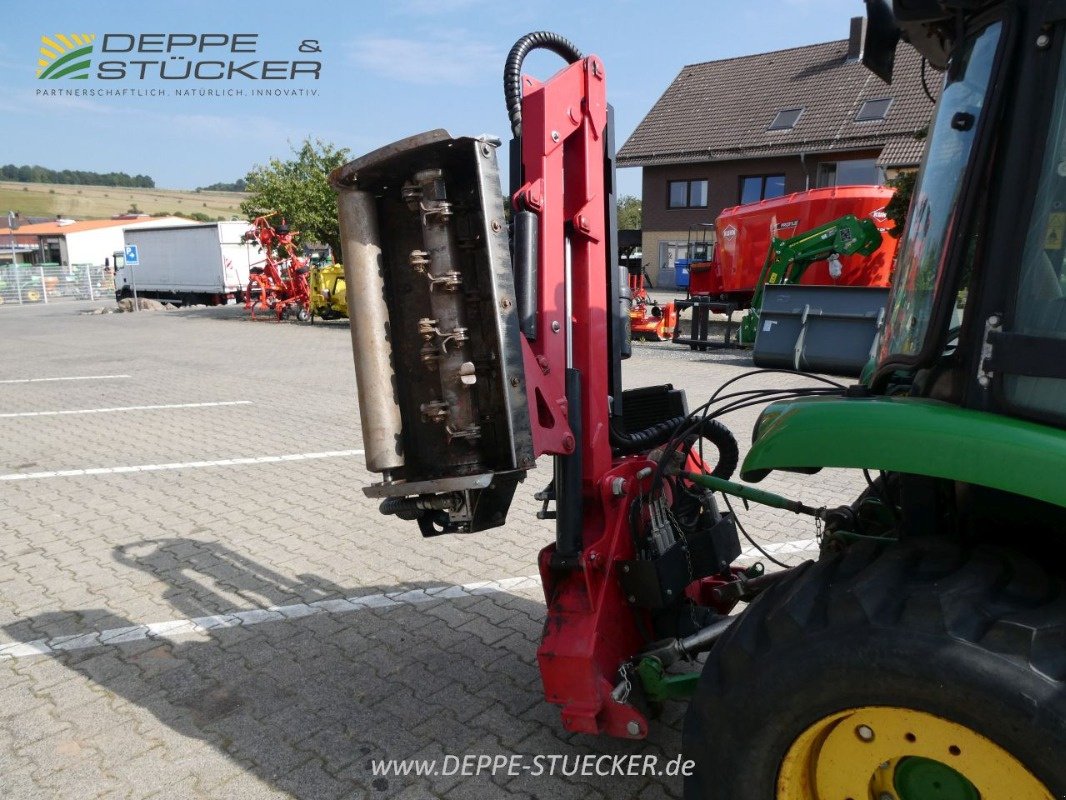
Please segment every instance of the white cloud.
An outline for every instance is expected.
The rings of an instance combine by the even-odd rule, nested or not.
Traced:
[[[427,85],[451,85],[468,86],[484,82],[488,76],[495,78],[503,61],[503,53],[494,45],[472,40],[467,33],[439,33],[430,40],[398,37],[365,37],[354,42],[349,47],[350,56],[354,62],[375,74],[403,82]]]

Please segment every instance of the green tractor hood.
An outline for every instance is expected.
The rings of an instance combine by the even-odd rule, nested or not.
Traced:
[[[965,409],[937,401],[907,397],[835,398],[806,398],[772,404],[761,415],[755,427],[754,442],[742,465],[741,478],[755,483],[775,469],[813,473],[824,467],[863,468],[930,476],[991,487],[1066,507],[1066,431],[1014,418]]]

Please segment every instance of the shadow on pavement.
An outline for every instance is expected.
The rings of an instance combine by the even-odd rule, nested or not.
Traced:
[[[146,710],[183,737],[209,745],[267,784],[296,798],[377,797],[621,797],[678,795],[679,778],[554,776],[384,777],[373,775],[370,762],[379,759],[442,758],[447,754],[561,755],[655,753],[662,763],[680,752],[680,707],[671,707],[653,727],[651,742],[630,742],[565,734],[556,710],[543,700],[534,656],[543,618],[543,604],[517,595],[498,593],[336,613],[319,613],[294,619],[212,630],[189,638],[145,640],[53,654],[52,658],[130,703]],[[234,593],[251,608],[382,593],[404,592],[437,584],[343,588],[310,574],[289,579],[222,545],[176,538],[146,541],[116,549],[117,561],[166,582],[165,596],[180,617],[200,617],[232,610]],[[209,796],[230,796],[225,787],[206,786],[195,744],[167,738],[164,751],[152,750],[155,773],[184,766]],[[44,636],[56,636],[72,614],[70,610],[34,616],[28,623]],[[109,628],[131,626],[147,620],[124,620],[91,608],[77,611],[84,619],[107,619]]]
[[[719,349],[710,356],[711,351],[702,351],[694,356],[694,362],[711,364],[736,366],[751,369],[756,369],[750,353],[736,349]]]
[[[271,310],[257,310],[254,320],[250,310],[244,308],[243,304],[223,306],[200,306],[178,307],[167,313],[171,316],[198,319],[211,319],[230,322],[256,323],[317,328],[349,332],[348,319],[323,320],[317,316],[313,322],[301,322],[289,315],[279,322]]]

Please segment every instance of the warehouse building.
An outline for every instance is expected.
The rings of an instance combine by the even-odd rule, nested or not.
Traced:
[[[0,263],[10,263],[13,249],[17,263],[57,263],[65,266],[82,265],[102,265],[110,261],[114,253],[122,251],[124,246],[124,231],[133,228],[166,225],[195,225],[195,221],[173,216],[157,217],[140,215],[115,219],[79,221],[60,219],[51,222],[21,225],[15,228],[0,228]]]

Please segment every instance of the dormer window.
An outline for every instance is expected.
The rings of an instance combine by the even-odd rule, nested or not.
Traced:
[[[892,98],[883,98],[879,99],[873,99],[864,101],[855,117],[855,122],[883,121],[886,117],[889,109],[892,103]]]
[[[767,129],[768,131],[789,130],[793,129],[805,109],[804,107],[793,108],[778,110],[776,114]]]

